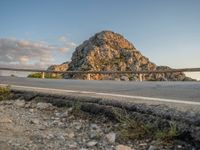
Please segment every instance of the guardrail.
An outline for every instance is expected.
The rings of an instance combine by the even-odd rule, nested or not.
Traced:
[[[8,71],[12,71],[27,72],[41,72],[42,74],[42,78],[45,78],[45,73],[50,73],[61,74],[65,73],[82,74],[88,74],[88,79],[90,79],[90,74],[139,74],[139,78],[141,82],[142,80],[142,76],[143,74],[160,73],[166,73],[183,72],[200,72],[200,68],[190,68],[174,69],[158,70],[152,70],[130,71],[57,71],[49,70],[33,69],[25,69],[9,68],[4,68],[0,67],[0,70]]]

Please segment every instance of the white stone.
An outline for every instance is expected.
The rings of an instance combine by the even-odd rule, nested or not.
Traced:
[[[38,102],[40,103],[37,103],[37,108],[42,110],[43,109],[47,109],[53,106],[52,105],[51,103]]]
[[[134,149],[133,149],[127,146],[123,145],[117,145],[116,148],[116,150],[136,150]]]
[[[91,141],[87,143],[88,148],[89,147],[92,147],[96,145],[98,143],[95,141]]]
[[[32,118],[31,123],[35,124],[39,124],[41,122],[37,119],[33,119]]]
[[[62,116],[60,117],[67,118],[68,116],[68,111],[66,111],[60,115]]]
[[[25,105],[25,101],[23,100],[16,100],[14,104],[19,107],[24,107]]]
[[[108,134],[107,133],[106,137],[109,143],[115,143],[116,138],[116,134],[113,132],[112,132]]]
[[[10,118],[4,117],[5,118],[0,118],[0,123],[12,123],[12,120]]]
[[[92,124],[89,126],[93,129],[98,129],[99,128],[97,124]]]
[[[129,78],[126,76],[122,76],[120,79],[123,81],[129,81]]]
[[[149,150],[156,150],[157,148],[155,146],[151,145],[148,149]]]
[[[70,138],[74,138],[75,134],[74,136],[74,132],[70,132],[66,135]]]
[[[29,109],[29,112],[33,113],[34,111],[34,109]]]

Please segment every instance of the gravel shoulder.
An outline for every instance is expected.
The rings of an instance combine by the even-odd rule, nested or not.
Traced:
[[[176,141],[174,144],[168,145],[162,144],[156,141],[153,141],[147,138],[143,138],[142,140],[124,140],[120,137],[118,129],[119,124],[116,122],[104,116],[100,115],[92,115],[81,111],[72,107],[58,107],[54,106],[50,103],[34,101],[26,101],[22,99],[14,100],[0,101],[0,149],[5,150],[53,150],[57,149],[62,150],[130,150],[155,150],[160,149],[165,150],[169,149],[182,150],[190,149],[197,150],[189,144],[180,141]]]
[[[111,150],[117,149],[121,149],[124,147],[128,149],[134,148],[133,143],[129,142],[126,146],[120,145],[120,142],[116,142],[116,133],[114,132],[113,123],[107,119],[102,117],[99,118],[93,117],[88,114],[72,114],[72,108],[60,108],[52,106],[50,103],[36,102],[26,102],[23,100],[0,101],[0,148],[6,150],[20,149],[33,150],[50,150],[61,149],[66,150],[70,149],[75,150],[90,150],[107,149]],[[142,147],[146,146],[145,143]]]

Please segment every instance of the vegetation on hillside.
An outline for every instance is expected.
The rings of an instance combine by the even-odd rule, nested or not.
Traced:
[[[61,79],[64,77],[60,74],[56,74],[58,75],[54,74],[46,73],[45,76],[45,78],[56,79]],[[42,78],[42,73],[33,73],[31,74],[30,74],[26,77],[31,78]]]

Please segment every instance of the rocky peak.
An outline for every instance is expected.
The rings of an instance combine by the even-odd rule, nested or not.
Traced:
[[[127,49],[135,49],[135,48],[132,43],[131,43],[121,35],[117,33],[115,33],[111,31],[103,31],[98,33],[97,33],[90,39],[93,43],[93,44],[97,46],[106,45],[110,47],[116,49],[114,50]]]
[[[131,43],[121,35],[117,33],[115,33],[111,31],[103,31],[96,34],[87,40],[83,42],[80,46],[78,46],[73,54],[72,59],[72,60],[69,65],[69,70],[89,71],[123,71],[144,70],[151,70],[156,69],[156,65],[149,61],[149,59],[145,57],[134,47],[132,43]],[[137,78],[136,76],[124,75],[93,75],[92,74],[91,79],[99,80],[108,79],[114,79],[118,80],[125,76],[129,79],[127,80],[132,80],[133,78]],[[69,78],[87,79],[86,75],[72,75],[68,74],[64,77]]]
[[[138,51],[131,42],[130,42],[121,35],[117,33],[110,31],[104,31],[97,33],[93,36],[84,42],[76,48],[72,56],[71,61],[68,66],[68,71],[129,71],[150,70],[154,70],[158,69],[161,70],[167,67],[160,67],[156,65]],[[113,74],[109,75],[101,74],[91,74],[89,79],[98,80],[139,80],[139,74]],[[143,78],[145,80],[185,80],[187,79],[184,73],[172,73],[168,74],[152,74],[144,75]],[[64,78],[83,79],[88,79],[88,76],[85,74],[72,74],[68,73],[64,74]]]

